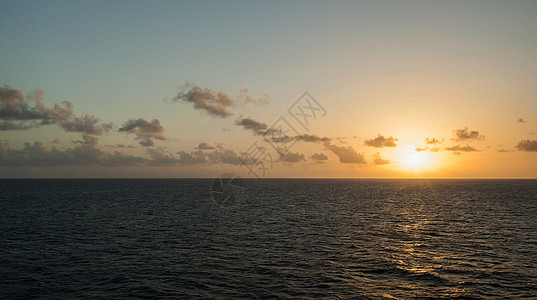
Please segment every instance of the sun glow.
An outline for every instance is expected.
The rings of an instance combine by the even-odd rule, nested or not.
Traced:
[[[430,152],[426,151],[416,151],[414,147],[409,147],[404,149],[401,154],[398,160],[399,165],[406,169],[416,171],[421,171],[426,169],[430,169],[432,165],[432,156]]]

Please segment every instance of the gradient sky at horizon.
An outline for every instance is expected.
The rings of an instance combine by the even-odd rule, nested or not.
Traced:
[[[69,126],[77,120],[54,118],[50,125],[31,126],[26,130],[0,130],[0,177],[213,177],[231,171],[247,177],[248,170],[235,159],[254,142],[263,143],[262,137],[236,123],[246,117],[271,126],[281,116],[291,117],[285,111],[307,90],[328,112],[313,122],[307,134],[329,138],[330,142],[299,142],[281,156],[273,152],[275,164],[265,177],[352,177],[537,178],[537,1],[400,1],[396,2],[362,1],[45,1],[1,1],[0,6],[0,85],[28,96],[35,90],[43,90],[42,102],[48,110],[66,100],[73,104],[73,116],[94,115],[103,124],[111,121],[114,128],[101,134]],[[232,115],[223,118],[211,116],[207,110],[195,108],[191,102],[172,99],[186,89],[185,82],[228,95],[236,105],[225,107]],[[141,126],[129,131],[125,126],[130,119],[159,120],[159,133],[140,134]],[[253,99],[268,97],[269,103],[240,105],[239,99],[244,88]],[[30,125],[32,120],[22,120],[0,109],[0,122]],[[396,138],[395,147],[367,145],[379,136]],[[215,162],[214,151],[229,156],[232,163]],[[470,136],[457,139],[456,130],[465,130]],[[216,149],[195,149],[205,142]],[[425,138],[441,140],[439,144],[426,144]],[[415,150],[415,148],[438,148],[437,152]],[[84,133],[100,140],[81,140]],[[148,136],[154,145],[140,145]],[[30,98],[24,98],[29,107],[35,107]],[[7,96],[1,95],[5,110]],[[37,141],[44,145],[30,148]]]

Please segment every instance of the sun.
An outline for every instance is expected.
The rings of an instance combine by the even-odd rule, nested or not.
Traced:
[[[406,169],[415,171],[419,171],[431,168],[432,157],[430,152],[426,151],[416,151],[414,147],[408,147],[402,151],[398,161],[399,164]]]

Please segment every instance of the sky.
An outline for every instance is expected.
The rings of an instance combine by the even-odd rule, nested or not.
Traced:
[[[0,9],[0,178],[68,177],[216,177],[227,172],[244,177],[387,178],[537,178],[537,1],[114,1],[3,1]]]

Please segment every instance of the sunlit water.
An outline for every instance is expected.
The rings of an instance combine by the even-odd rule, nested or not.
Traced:
[[[2,180],[0,185],[0,298],[62,298],[85,297],[121,298],[147,297],[164,298],[393,298],[432,297],[456,298],[537,297],[537,181],[506,180],[484,181],[404,180],[265,180],[247,183],[248,190],[238,203],[215,204],[209,194],[210,180]]]

